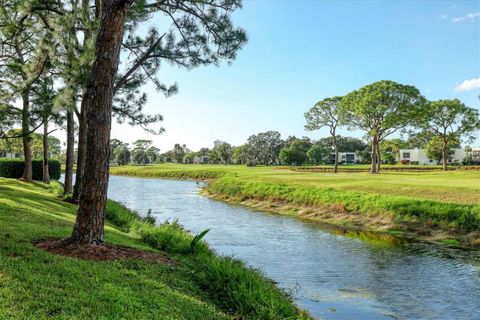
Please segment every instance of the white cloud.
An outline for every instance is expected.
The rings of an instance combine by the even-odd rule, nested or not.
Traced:
[[[480,12],[472,12],[463,16],[452,18],[451,22],[455,23],[468,21],[473,22],[476,18],[480,18]]]
[[[473,90],[473,89],[480,88],[480,78],[476,78],[472,79],[465,80],[460,84],[459,84],[455,87],[455,91],[457,92]]]
[[[442,14],[438,16],[436,17],[443,20],[448,18],[449,17],[445,14]]]

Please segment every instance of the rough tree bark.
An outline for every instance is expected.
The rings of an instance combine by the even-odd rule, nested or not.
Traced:
[[[21,93],[23,106],[22,107],[22,136],[24,159],[24,170],[22,175],[21,180],[30,182],[33,180],[32,171],[32,156],[31,152],[30,143],[31,137],[29,133],[29,123],[30,119],[29,116],[30,100],[29,102],[30,94],[30,88],[26,87]]]
[[[117,71],[126,15],[132,0],[109,0],[102,3],[102,12],[96,44],[95,60],[87,86],[86,120],[87,124],[86,142],[86,152],[85,163],[79,196],[79,206],[76,220],[71,239],[74,242],[92,245],[100,245],[104,243],[104,212],[107,196],[109,172],[110,138],[113,88],[115,76]]]
[[[42,179],[44,183],[48,184],[50,183],[49,168],[48,163],[49,159],[48,152],[48,134],[49,136],[48,129],[48,120],[44,118],[43,129],[43,179]]]
[[[74,151],[75,136],[74,127],[74,116],[72,111],[67,111],[67,141],[66,160],[66,164],[64,186],[64,194],[71,194],[73,190],[73,173]]]
[[[79,125],[79,132],[77,154],[77,161],[76,178],[73,190],[73,201],[78,202],[80,193],[83,174],[84,171],[87,135],[86,111],[86,107],[88,100],[87,95],[87,91],[83,95],[81,103],[80,112],[78,117]]]

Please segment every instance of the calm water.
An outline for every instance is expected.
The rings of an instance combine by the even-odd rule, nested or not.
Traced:
[[[394,239],[381,239],[369,237],[354,237],[329,230],[317,224],[305,222],[298,219],[259,212],[246,208],[212,200],[198,194],[199,185],[195,182],[118,177],[112,176],[108,196],[145,215],[150,208],[159,222],[177,218],[182,225],[196,233],[211,228],[205,240],[220,253],[240,258],[253,267],[259,268],[268,276],[278,282],[280,286],[293,293],[297,303],[316,317],[328,319],[480,319],[480,262],[476,259],[460,257],[417,245],[401,245]]]

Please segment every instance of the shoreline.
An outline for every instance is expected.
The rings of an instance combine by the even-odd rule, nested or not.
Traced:
[[[467,230],[462,228],[460,218],[468,220],[471,216],[475,217],[477,206],[457,203],[447,203],[436,201],[411,199],[406,197],[395,197],[387,195],[352,192],[331,189],[309,188],[277,184],[272,184],[267,182],[243,180],[233,173],[206,170],[202,171],[188,170],[183,171],[169,170],[158,172],[143,176],[142,172],[135,172],[129,171],[129,174],[111,174],[131,177],[188,180],[207,183],[202,189],[201,193],[210,198],[244,206],[257,210],[294,217],[304,220],[330,225],[347,229],[387,234],[413,241],[420,241],[435,245],[468,250],[480,250],[480,229]],[[468,214],[468,218],[460,217],[450,217],[462,210]],[[437,208],[446,211],[430,217],[429,214],[436,213]],[[393,204],[386,202],[387,206],[382,206],[384,200],[395,200]],[[321,199],[332,195],[333,199],[321,202]],[[322,194],[307,194],[312,191]],[[374,198],[373,205],[367,202]],[[408,208],[406,214],[403,207]],[[446,215],[450,220],[444,220]],[[410,211],[417,214],[412,216]],[[311,197],[306,197],[303,192]],[[350,201],[353,195],[354,201]]]
[[[476,243],[470,244],[475,240],[479,239],[480,235],[478,231],[466,235],[447,230],[431,228],[427,228],[419,223],[405,224],[395,225],[391,218],[374,215],[363,215],[360,213],[348,213],[334,210],[328,207],[297,205],[291,203],[267,201],[251,199],[246,200],[241,198],[229,197],[224,195],[208,193],[209,192],[202,188],[201,194],[213,200],[225,202],[234,205],[238,205],[266,213],[278,215],[286,216],[318,224],[334,233],[344,235],[352,232],[366,234],[375,235],[375,238],[386,238],[390,237],[389,242],[394,238],[398,240],[393,242],[400,242],[404,243],[419,242],[431,245],[463,250],[474,251],[480,252],[480,244]]]

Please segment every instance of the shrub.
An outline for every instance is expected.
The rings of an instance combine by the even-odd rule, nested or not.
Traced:
[[[410,161],[410,163],[408,164],[413,165],[419,165],[419,161]]]
[[[19,159],[0,159],[0,177],[11,178],[15,178],[17,179],[22,177],[24,168],[24,161]],[[55,160],[49,160],[49,170],[50,178],[54,180],[59,180],[61,173],[61,166],[59,161]],[[43,164],[42,160],[32,160],[32,166],[33,180],[42,180],[43,174]]]

